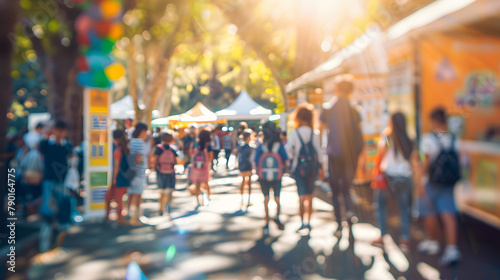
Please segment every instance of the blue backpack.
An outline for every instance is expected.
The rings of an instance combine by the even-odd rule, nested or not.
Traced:
[[[440,146],[440,152],[433,162],[429,165],[429,182],[433,184],[445,186],[449,187],[453,187],[459,181],[461,177],[459,158],[458,154],[455,149],[455,136],[452,136],[452,141],[450,149],[445,149],[438,137],[435,133],[433,135],[435,136]]]
[[[297,130],[297,134],[301,144],[300,152],[299,153],[297,165],[294,172],[295,176],[299,176],[303,178],[307,178],[311,180],[316,180],[318,175],[319,165],[318,155],[315,148],[313,144],[314,130],[312,130],[310,140],[306,145],[302,139],[299,132]]]

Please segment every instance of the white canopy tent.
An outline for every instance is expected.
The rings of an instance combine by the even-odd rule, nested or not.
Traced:
[[[134,119],[135,117],[135,113],[133,105],[133,101],[132,96],[128,95],[110,105],[110,115],[111,119],[117,120]]]
[[[185,113],[180,115],[180,117],[178,121],[183,122],[212,122],[217,120],[217,115],[200,102],[198,102],[195,106]]]
[[[261,106],[250,97],[247,91],[243,89],[233,103],[224,109],[216,112],[217,116],[219,120],[259,120],[268,117],[272,115],[272,110],[267,109]]]
[[[156,119],[151,122],[152,126],[167,126],[173,123],[208,123],[217,121],[217,115],[200,102],[198,102],[195,106],[185,113],[179,115],[175,115]]]

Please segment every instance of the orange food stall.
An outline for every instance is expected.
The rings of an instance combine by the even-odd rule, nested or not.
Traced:
[[[210,110],[199,101],[195,106],[185,113],[179,115],[175,115],[156,119],[151,122],[152,127],[165,127],[181,129],[186,128],[192,124],[225,124],[228,122],[224,120],[218,120],[216,113],[215,113]]]

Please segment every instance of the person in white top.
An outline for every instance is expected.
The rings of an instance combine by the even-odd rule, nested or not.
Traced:
[[[295,179],[300,200],[299,208],[302,225],[298,230],[299,231],[305,228],[310,229],[310,224],[312,212],[312,195],[314,191],[314,184],[317,177],[324,180],[324,174],[318,159],[321,153],[319,133],[314,131],[314,107],[310,104],[303,104],[297,108],[294,114],[294,119],[296,130],[290,134],[287,142],[286,149],[290,159],[292,160],[291,165],[291,170]],[[312,160],[304,159],[304,155],[301,155],[301,149],[305,146],[305,150]],[[299,159],[310,165],[315,165],[310,168],[299,166]],[[308,148],[312,142],[313,152]]]
[[[218,166],[219,160],[219,155],[221,148],[220,138],[218,134],[221,131],[217,129],[216,129],[211,132],[211,140],[210,144],[213,156],[213,160],[212,169],[214,171],[216,171],[216,167]]]
[[[24,142],[27,144],[30,149],[37,148],[40,142],[43,138],[42,133],[44,128],[44,124],[39,122],[36,126],[34,131],[31,131],[24,135],[23,138]]]
[[[400,213],[401,221],[401,233],[399,241],[399,247],[404,251],[408,251],[409,247],[410,220],[411,210],[411,194],[413,186],[412,179],[412,168],[410,162],[410,158],[415,149],[415,145],[410,139],[407,133],[405,116],[399,112],[392,115],[390,121],[389,125],[383,132],[378,143],[378,151],[381,157],[379,169],[385,176],[388,187],[375,189],[375,194],[378,213],[378,221],[382,236],[371,243],[377,246],[383,247],[383,241],[382,237],[387,233],[387,224],[386,209],[391,191],[394,193]]]
[[[438,230],[438,225],[437,218],[439,216],[444,228],[444,235],[446,243],[446,247],[441,258],[441,265],[449,265],[457,261],[460,257],[460,253],[457,246],[458,225],[457,218],[457,210],[454,197],[454,182],[450,183],[435,183],[442,180],[442,176],[435,177],[436,170],[443,170],[447,169],[449,165],[440,165],[441,159],[441,154],[445,151],[451,151],[454,155],[456,166],[459,166],[457,151],[460,142],[454,136],[447,131],[447,116],[446,111],[442,108],[436,108],[431,112],[430,116],[432,132],[422,136],[421,150],[425,156],[425,158],[421,166],[421,172],[423,176],[418,177],[417,185],[419,192],[419,199],[418,203],[419,217],[423,219],[428,239],[424,239],[416,248],[422,253],[433,255],[439,253]],[[459,167],[454,172],[445,174],[444,180],[454,176],[458,180],[460,175]]]
[[[132,168],[136,171],[136,176],[130,181],[130,187],[127,192],[129,196],[129,201],[127,207],[129,216],[131,217],[130,222],[131,225],[136,226],[143,225],[139,219],[141,216],[141,212],[142,194],[147,185],[146,176],[146,171],[148,163],[148,157],[149,153],[147,145],[145,141],[148,135],[148,126],[144,123],[140,122],[136,124],[130,143],[130,153],[133,159],[133,164]],[[131,213],[132,205],[135,209],[135,213]]]

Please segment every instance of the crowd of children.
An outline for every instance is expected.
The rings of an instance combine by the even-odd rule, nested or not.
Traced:
[[[297,191],[300,197],[299,211],[302,221],[302,225],[299,230],[310,227],[312,208],[312,194],[316,178],[324,179],[319,159],[320,150],[319,143],[319,132],[314,129],[314,107],[305,105],[299,107],[294,117],[296,131],[285,146],[282,140],[282,134],[275,122],[266,122],[258,135],[243,122],[235,131],[222,132],[221,128],[212,129],[208,127],[199,129],[193,125],[182,138],[181,147],[177,147],[173,132],[156,131],[153,135],[154,145],[151,155],[151,165],[156,171],[157,182],[160,193],[159,204],[159,215],[170,214],[172,196],[176,183],[176,175],[175,166],[181,163],[178,149],[182,152],[191,193],[196,199],[197,206],[208,205],[210,201],[210,182],[212,172],[216,172],[221,149],[225,154],[225,165],[228,170],[230,155],[235,154],[237,168],[242,179],[240,189],[242,209],[251,206],[252,176],[256,173],[264,196],[265,216],[264,230],[268,230],[270,218],[268,203],[271,192],[277,205],[277,212],[273,219],[279,229],[283,230],[284,226],[280,219],[280,197],[282,176],[288,171],[297,182]],[[141,195],[146,186],[146,171],[148,160],[148,130],[145,124],[139,123],[128,133],[120,129],[113,132],[113,181],[106,195],[106,220],[109,220],[111,201],[117,201],[117,224],[127,223],[123,214],[123,195],[128,194],[128,213],[130,225],[140,225]],[[243,196],[248,193],[246,201]]]

